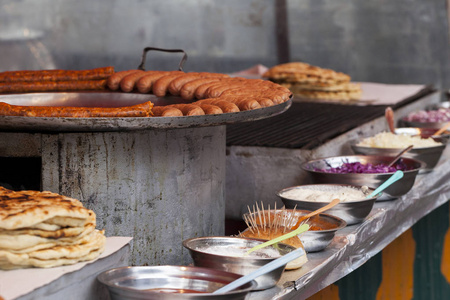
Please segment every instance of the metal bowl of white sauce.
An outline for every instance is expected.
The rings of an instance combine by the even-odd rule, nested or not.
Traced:
[[[370,213],[376,200],[381,196],[380,194],[374,197],[365,198],[375,190],[365,186],[356,186],[344,184],[311,184],[295,186],[283,189],[277,193],[280,198],[286,207],[291,209],[295,208],[303,210],[309,210],[314,211],[328,204],[334,199],[339,199],[341,202],[337,205],[327,210],[326,213],[340,218],[347,222],[347,225],[351,225],[361,223]]]

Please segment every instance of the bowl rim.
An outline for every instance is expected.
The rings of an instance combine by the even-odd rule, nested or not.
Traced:
[[[144,269],[154,269],[158,268],[171,269],[179,268],[177,269],[185,268],[193,271],[198,270],[200,271],[203,270],[226,276],[235,277],[233,281],[243,276],[243,275],[238,274],[221,270],[214,269],[202,267],[192,266],[163,265],[158,266],[154,265],[155,266],[125,266],[113,268],[104,271],[97,275],[97,280],[101,283],[105,285],[108,289],[121,290],[136,293],[140,295],[144,295],[161,294],[161,293],[150,291],[152,290],[142,290],[130,287],[116,285],[109,280],[105,279],[105,278],[109,272],[118,271],[126,269],[131,269],[135,268]],[[257,287],[257,284],[255,280],[253,280],[242,286],[249,285],[246,289],[241,287],[229,292],[219,295],[231,295],[245,293],[249,293]],[[216,294],[210,293],[182,293],[188,295],[194,295],[200,297],[209,297]]]
[[[325,174],[340,175],[391,175],[396,172],[376,173],[334,173],[324,172],[308,169],[307,166],[315,162],[320,161],[331,159],[346,158],[354,157],[359,158],[375,157],[390,158],[394,158],[394,156],[374,155],[343,155],[339,156],[331,156],[320,158],[309,160],[301,164],[301,168],[305,171],[313,173]],[[402,159],[410,160],[419,164],[420,166],[411,170],[402,171],[407,174],[417,172],[421,169],[426,168],[427,164],[420,160],[407,157],[402,157]]]
[[[337,186],[353,188],[357,188],[361,189],[363,187],[361,186],[354,185],[350,184],[330,183],[318,183],[314,184],[310,184],[298,185],[290,187],[285,188],[277,192],[276,195],[283,200],[284,199],[291,200],[289,201],[294,201],[312,203],[317,203],[326,204],[331,202],[329,201],[310,201],[303,199],[293,199],[281,196],[281,193],[288,190],[297,189],[303,189],[300,187],[315,186]],[[338,206],[347,205],[345,204],[351,205],[351,203],[360,203],[374,201],[380,197],[381,197],[383,193],[380,193],[375,196],[370,198],[365,198],[358,200],[356,200],[341,202],[336,206]],[[368,187],[373,192],[376,188]],[[329,209],[332,210],[333,208]]]
[[[230,239],[228,238],[235,239],[257,241],[263,243],[267,241],[266,239],[253,238],[233,236],[206,236],[202,237],[195,237],[184,240],[182,243],[183,246],[190,251],[199,252],[203,254],[208,255],[215,257],[225,257],[234,261],[240,261],[243,259],[247,261],[253,260],[260,261],[265,261],[269,262],[278,258],[282,256],[271,258],[263,258],[251,257],[245,258],[241,257],[231,256],[215,254],[198,250],[188,246],[188,242],[189,243],[195,240],[216,239]],[[298,249],[293,246],[283,243],[276,243],[281,244],[285,247],[290,249],[289,253],[290,252]]]
[[[391,151],[400,151],[405,148],[393,148],[381,147],[377,147],[361,146],[356,144],[362,140],[353,140],[351,141],[350,142],[350,146],[355,148],[370,149],[375,149]],[[442,142],[439,142],[435,141],[440,144],[439,145],[424,147],[414,147],[408,151],[415,153],[413,152],[428,150],[435,150],[441,148],[445,148],[446,144]],[[434,139],[430,136],[430,138]]]

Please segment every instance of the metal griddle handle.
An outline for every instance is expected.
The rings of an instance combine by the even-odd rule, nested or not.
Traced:
[[[139,70],[141,70],[145,71],[145,66],[146,56],[147,52],[152,50],[165,52],[176,53],[183,53],[183,56],[179,64],[179,68],[178,69],[179,71],[183,71],[183,67],[184,63],[187,59],[187,55],[184,50],[180,49],[166,49],[151,47],[147,47],[145,48],[144,48],[142,56],[140,65],[138,67]]]

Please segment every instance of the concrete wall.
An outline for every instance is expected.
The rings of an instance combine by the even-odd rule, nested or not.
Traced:
[[[354,0],[229,0],[225,1],[203,0],[134,0],[122,1],[114,0],[80,1],[58,0],[29,0],[0,1],[0,70],[35,69],[55,67],[76,69],[112,65],[118,70],[135,68],[139,65],[142,49],[147,46],[184,49],[189,55],[186,71],[202,70],[220,72],[232,72],[244,69],[260,63],[270,67],[282,60],[299,60],[348,73],[357,81],[367,81],[397,83],[433,84],[444,89],[450,89],[450,48],[446,2],[441,0],[358,1]],[[176,69],[180,56],[164,54],[151,54],[147,59],[149,69]]]

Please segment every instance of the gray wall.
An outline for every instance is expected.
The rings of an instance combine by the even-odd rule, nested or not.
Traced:
[[[354,80],[393,83],[433,84],[442,89],[450,88],[450,51],[446,0],[398,0],[394,1],[376,0],[367,1],[347,0],[188,0],[130,0],[126,1],[112,0],[18,0],[12,1],[0,0],[0,71],[22,69],[60,68],[77,69],[112,65],[118,70],[137,68],[143,47],[182,48],[188,53],[189,59],[185,66],[185,71],[198,71],[233,72],[247,68],[259,63],[270,67],[282,60],[301,60],[315,65],[335,69],[350,74]],[[176,55],[150,53],[147,60],[147,69],[176,69],[180,57]],[[285,13],[276,14],[282,4],[287,6]],[[282,56],[283,46],[285,51],[290,56]],[[287,23],[286,28],[279,24]],[[288,38],[283,42],[284,34]]]

